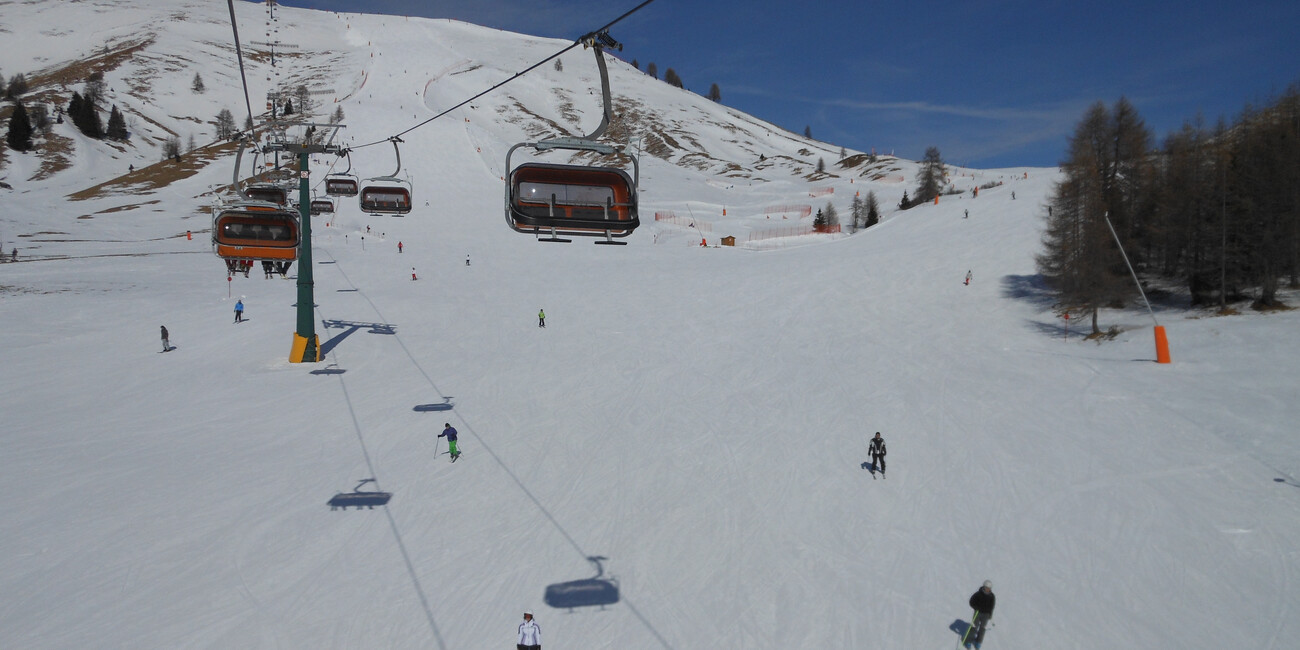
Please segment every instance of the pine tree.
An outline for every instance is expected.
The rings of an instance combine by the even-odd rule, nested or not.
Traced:
[[[671,67],[665,72],[664,79],[665,82],[677,88],[683,88],[683,82],[676,72]]]
[[[331,124],[337,124],[342,122],[345,118],[344,112],[340,103],[336,108],[330,120]]]
[[[912,203],[908,196],[907,191],[905,190],[899,204],[899,209],[906,210],[912,207]]]
[[[819,207],[814,218],[813,225],[815,230],[820,231],[826,226],[826,218],[822,210]]]
[[[10,117],[6,141],[9,147],[17,151],[24,152],[32,150],[32,128],[27,111],[21,102],[17,102],[15,107]]]
[[[658,73],[656,64],[653,62],[647,63],[646,74],[656,79],[658,78]]]
[[[2,74],[0,74],[0,97],[7,97],[7,86],[4,78]]]
[[[824,159],[819,157],[819,158],[816,164],[816,173],[825,173],[825,164]]]
[[[639,63],[637,59],[633,59],[631,63],[632,66],[639,71],[640,67]]]
[[[302,115],[306,115],[310,113],[314,106],[310,91],[306,85],[299,85],[295,92],[295,96],[298,101],[296,105],[298,113]]]
[[[173,135],[168,137],[164,142],[163,147],[163,160],[172,159],[178,161],[180,160],[180,156],[181,144],[178,136]]]
[[[1132,170],[1132,156],[1146,158],[1147,152],[1138,153],[1119,141],[1132,126],[1132,116],[1127,116],[1122,123],[1099,101],[1086,112],[1070,141],[1067,159],[1062,165],[1064,176],[1050,200],[1050,209],[1043,239],[1044,251],[1036,257],[1037,268],[1054,292],[1061,308],[1090,314],[1093,334],[1099,334],[1098,317],[1100,308],[1121,304],[1134,291],[1126,266],[1107,223],[1107,216],[1113,209],[1118,213],[1134,201],[1117,182],[1120,169]],[[1123,236],[1125,224],[1112,219],[1116,231]]]
[[[927,148],[925,155],[917,175],[918,186],[914,194],[914,203],[919,204],[929,201],[940,194],[942,188],[944,169],[944,165],[938,148],[932,146]]]
[[[805,127],[804,132],[804,137],[811,139],[813,138],[810,125],[809,125]]]
[[[717,83],[712,83],[708,96],[708,99],[715,102],[721,102],[721,92],[719,87]]]
[[[850,210],[850,214],[852,221],[851,230],[855,231],[863,221],[865,210],[865,204],[859,195],[855,194],[851,202]]]
[[[7,99],[16,100],[28,91],[28,83],[25,77],[22,73],[15,73],[10,79],[4,95]]]
[[[832,202],[828,202],[825,207],[823,212],[824,218],[824,225],[827,227],[832,227],[839,226],[840,222],[837,209],[834,206]]]
[[[224,108],[217,114],[215,123],[216,129],[216,135],[218,140],[228,140],[233,137],[235,129],[235,121],[233,115],[229,109]]]
[[[105,134],[109,138],[115,140],[124,141],[128,139],[129,135],[123,115],[115,105],[113,105],[110,114]]]
[[[292,115],[294,112],[294,108],[291,100],[286,100],[283,112],[282,114],[285,116]]]
[[[878,224],[880,220],[879,207],[874,191],[869,191],[865,202],[866,218],[865,227],[870,227]]]
[[[205,85],[200,74],[196,71],[191,84],[191,89],[194,94],[202,94],[206,91]]]

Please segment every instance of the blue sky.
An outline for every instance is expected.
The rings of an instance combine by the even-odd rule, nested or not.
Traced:
[[[809,126],[815,138],[847,147],[920,158],[928,146],[938,146],[946,162],[982,167],[1056,165],[1063,157],[1067,140],[1088,105],[1129,97],[1158,139],[1200,114],[1211,124],[1221,116],[1231,120],[1245,105],[1263,103],[1300,80],[1300,1],[1109,1],[995,0],[979,2],[892,1],[657,0],[610,30],[626,46],[620,57],[677,72],[687,88],[703,95],[717,82],[723,103],[799,133]],[[284,5],[343,11],[450,18],[534,35],[573,39],[624,14],[641,0],[285,0]]]

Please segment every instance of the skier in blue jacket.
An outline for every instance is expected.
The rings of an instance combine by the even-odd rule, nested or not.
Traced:
[[[448,423],[445,423],[445,427],[442,433],[439,434],[438,437],[447,437],[449,444],[449,452],[452,460],[454,461],[460,454],[457,448],[457,430]]]

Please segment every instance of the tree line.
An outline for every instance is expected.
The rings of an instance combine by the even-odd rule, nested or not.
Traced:
[[[1125,305],[1137,292],[1116,240],[1121,242],[1137,274],[1148,280],[1157,279],[1185,286],[1194,305],[1219,305],[1252,298],[1255,309],[1282,307],[1277,294],[1284,280],[1300,289],[1300,87],[1294,87],[1262,107],[1246,107],[1231,124],[1222,119],[1210,128],[1199,118],[1189,121],[1157,145],[1134,106],[1123,97],[1109,107],[1100,101],[1087,110],[1073,132],[1062,168],[1064,176],[1050,197],[1042,251],[1037,257],[1038,269],[1056,295],[1059,308],[1091,314],[1093,331],[1098,334],[1097,310]]]

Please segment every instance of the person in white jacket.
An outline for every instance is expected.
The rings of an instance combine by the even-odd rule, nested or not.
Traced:
[[[533,619],[533,615],[531,611],[524,612],[524,621],[519,625],[517,641],[517,650],[541,650],[541,638],[540,627]]]

